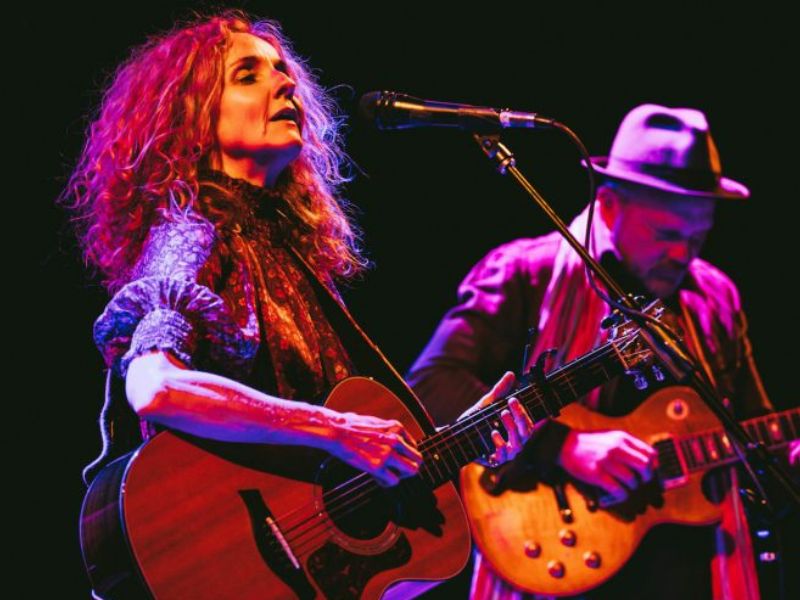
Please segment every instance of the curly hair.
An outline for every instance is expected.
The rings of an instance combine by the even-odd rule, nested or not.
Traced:
[[[290,208],[298,228],[296,236],[301,252],[322,277],[347,278],[359,273],[368,265],[359,248],[360,237],[349,217],[349,204],[338,196],[339,187],[349,179],[344,167],[348,163],[339,137],[342,120],[335,103],[302,59],[295,54],[276,21],[255,20],[243,12],[230,10],[207,17],[197,17],[143,43],[117,68],[103,94],[99,108],[87,129],[85,146],[58,201],[70,210],[86,263],[100,272],[104,286],[113,292],[127,282],[148,231],[159,213],[167,215],[173,209],[204,211],[199,196],[198,173],[207,166],[217,146],[216,133],[223,83],[224,61],[233,33],[245,32],[260,37],[275,47],[297,85],[295,93],[303,104],[302,151],[278,179],[274,189]]]

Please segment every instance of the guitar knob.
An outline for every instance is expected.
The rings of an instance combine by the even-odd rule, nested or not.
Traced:
[[[563,578],[565,571],[565,566],[559,561],[555,561],[553,560],[548,562],[547,568],[548,572],[552,577],[557,578]]]
[[[590,568],[594,569],[599,568],[601,562],[601,558],[599,554],[593,551],[588,551],[583,554],[583,558],[586,565]]]
[[[575,532],[571,530],[567,529],[563,529],[559,531],[559,538],[562,544],[569,547],[575,546],[577,540]]]
[[[541,553],[541,545],[536,542],[528,540],[524,545],[524,551],[526,556],[530,558],[538,558]]]
[[[647,389],[649,383],[646,377],[642,373],[638,372],[634,374],[634,380],[633,382],[636,389],[641,391]]]

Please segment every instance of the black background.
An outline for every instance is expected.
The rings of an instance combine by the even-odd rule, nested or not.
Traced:
[[[469,9],[465,2],[448,7],[428,3],[313,6],[287,3],[245,2],[234,5],[279,20],[300,54],[309,58],[326,86],[340,86],[335,93],[350,118],[347,149],[362,171],[345,191],[360,211],[366,246],[377,267],[344,292],[351,310],[402,372],[422,348],[445,309],[454,302],[456,286],[472,264],[494,246],[517,237],[538,235],[550,229],[538,210],[510,180],[497,176],[467,134],[447,131],[372,132],[354,116],[361,93],[389,88],[421,97],[537,111],[565,122],[581,136],[592,154],[606,154],[622,115],[642,101],[700,108],[708,115],[726,174],[749,185],[753,199],[719,205],[717,224],[702,254],[737,281],[751,324],[751,335],[767,389],[778,408],[795,405],[793,341],[797,330],[794,305],[796,187],[794,102],[788,92],[797,74],[790,19],[762,3],[741,10],[724,5],[699,9],[692,3],[640,3],[637,7],[606,9],[493,2]],[[100,448],[95,420],[102,400],[102,362],[91,341],[91,325],[107,300],[104,290],[85,271],[61,210],[52,204],[79,152],[87,114],[95,107],[105,78],[134,45],[207,4],[166,1],[120,5],[109,3],[29,12],[22,20],[21,39],[8,61],[23,74],[8,87],[21,106],[22,141],[32,144],[10,174],[14,204],[31,212],[17,225],[10,221],[11,264],[17,265],[17,252],[26,260],[18,285],[8,286],[8,294],[31,315],[11,324],[25,326],[8,347],[25,363],[9,379],[24,383],[10,405],[21,412],[11,427],[21,455],[38,457],[23,463],[25,476],[41,483],[21,499],[37,516],[25,540],[25,562],[52,575],[63,597],[89,597],[77,542],[77,517],[83,491],[79,470]],[[559,134],[511,132],[504,139],[515,151],[521,168],[568,221],[586,202],[586,181],[573,146]]]

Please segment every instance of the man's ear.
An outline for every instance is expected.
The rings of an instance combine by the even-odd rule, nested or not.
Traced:
[[[611,228],[617,217],[621,209],[621,205],[624,200],[618,190],[608,185],[601,185],[597,190],[596,195],[598,202],[600,216],[607,227]]]

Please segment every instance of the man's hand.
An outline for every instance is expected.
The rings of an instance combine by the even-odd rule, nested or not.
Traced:
[[[559,457],[560,466],[571,476],[586,483],[602,488],[618,501],[624,501],[630,492],[643,483],[651,479],[654,472],[657,454],[651,446],[624,431],[584,432],[573,430],[567,435]]]
[[[508,408],[501,411],[500,417],[508,436],[508,440],[504,439],[501,433],[497,430],[493,430],[491,435],[496,450],[488,458],[488,463],[493,466],[498,466],[513,459],[520,452],[527,441],[537,429],[527,412],[517,398],[510,398],[508,404]],[[469,416],[508,394],[514,386],[515,378],[513,373],[507,371],[488,393],[462,415],[459,420]]]

